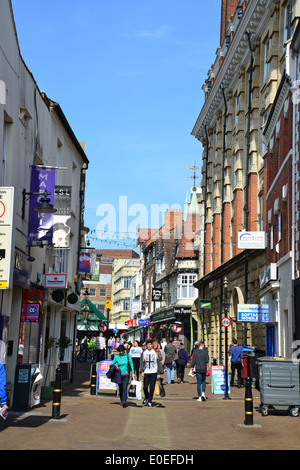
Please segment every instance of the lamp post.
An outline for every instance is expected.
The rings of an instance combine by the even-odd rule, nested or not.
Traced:
[[[50,200],[48,197],[51,193],[46,190],[43,192],[31,192],[33,193],[28,192],[27,193],[25,189],[23,189],[22,194],[22,219],[26,218],[25,217],[25,207],[26,203],[30,197],[33,196],[39,196],[41,197],[40,202],[36,205],[38,206],[33,209],[35,212],[44,213],[54,213],[58,211],[56,210],[50,202]],[[28,196],[28,198],[26,202],[26,200],[26,196]]]
[[[225,329],[225,392],[224,399],[230,399],[228,392],[228,327],[229,325],[226,326],[224,323]],[[224,290],[224,317],[227,318],[228,310],[227,295],[228,281],[226,277],[225,277],[223,282]]]

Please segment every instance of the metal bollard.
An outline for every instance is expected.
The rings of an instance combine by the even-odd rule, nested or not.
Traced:
[[[245,380],[245,420],[244,424],[247,425],[253,425],[253,401],[252,394],[251,379],[248,375]]]
[[[90,395],[96,395],[96,387],[97,375],[96,370],[97,364],[93,362],[91,370],[90,388]]]
[[[59,419],[60,417],[61,398],[62,392],[62,369],[63,368],[59,367],[56,370],[56,375],[55,386],[53,390],[53,395],[52,414],[52,418],[55,419]]]

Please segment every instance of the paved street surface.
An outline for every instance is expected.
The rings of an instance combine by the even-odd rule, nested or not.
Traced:
[[[207,381],[207,402],[197,402],[196,379],[186,376],[186,383],[166,385],[166,398],[155,397],[153,408],[143,407],[140,401],[130,400],[128,408],[120,407],[119,398],[113,394],[105,392],[95,396],[90,396],[90,364],[76,364],[73,383],[64,387],[59,420],[52,420],[52,401],[42,401],[40,406],[34,408],[27,412],[10,411],[7,420],[0,420],[0,450],[102,450],[102,456],[123,455],[113,453],[118,450],[129,451],[125,455],[135,455],[134,451],[150,450],[155,454],[165,451],[176,453],[200,450],[300,450],[300,417],[293,417],[285,412],[273,412],[264,418],[257,410],[260,400],[258,391],[253,389],[254,417],[254,426],[244,426],[244,389],[232,388],[229,400],[224,400],[224,395],[212,395],[211,390],[210,377]]]

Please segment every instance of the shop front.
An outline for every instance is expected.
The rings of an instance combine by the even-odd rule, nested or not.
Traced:
[[[186,350],[190,351],[193,340],[193,325],[191,315],[192,317],[192,310],[191,306],[177,306],[169,309],[153,313],[151,316],[151,323],[150,330],[152,338],[157,338],[160,343],[164,337],[167,339],[177,337],[179,341],[183,343]]]
[[[42,334],[42,326],[44,306],[44,291],[42,287],[37,286],[24,289],[22,295],[18,348],[17,359],[17,364],[15,372],[13,403],[13,408],[19,410],[26,410],[40,403],[42,376],[39,369]]]

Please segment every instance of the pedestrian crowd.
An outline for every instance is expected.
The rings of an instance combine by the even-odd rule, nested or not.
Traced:
[[[113,368],[118,374],[118,382],[120,402],[123,407],[127,407],[128,391],[131,375],[134,382],[138,383],[141,376],[143,380],[144,406],[152,407],[152,401],[154,394],[163,397],[165,393],[163,382],[163,376],[166,371],[166,384],[175,384],[175,370],[178,383],[184,383],[185,368],[191,364],[190,375],[195,375],[197,382],[198,401],[206,401],[206,378],[209,373],[209,355],[203,341],[196,342],[190,359],[183,345],[176,337],[167,339],[163,338],[161,343],[157,340],[149,339],[142,343],[137,340],[132,343],[123,339],[110,337],[107,341],[101,332],[98,337],[90,338],[84,337],[79,344],[87,348],[92,348],[96,353],[96,361],[101,362],[109,353],[112,360],[108,377]],[[228,367],[231,365],[231,378],[230,385],[234,386],[235,372],[237,372],[237,386],[241,388],[241,378],[243,354],[243,348],[238,346],[238,342],[234,339],[229,351]],[[8,408],[7,404],[5,367],[0,361],[0,416],[6,417]]]
[[[184,383],[185,368],[190,365],[188,353],[184,348],[184,345],[176,338],[163,339],[161,343],[155,339],[153,340],[149,339],[142,343],[136,340],[133,345],[130,341],[126,341],[122,344],[116,340],[116,344],[112,348],[112,359],[111,368],[115,368],[120,375],[119,384],[119,392],[120,402],[123,407],[127,407],[128,391],[128,387],[131,374],[134,381],[139,381],[140,377],[143,379],[143,390],[144,394],[143,405],[151,408],[154,394],[163,397],[165,393],[163,381],[166,372],[166,384],[175,384],[175,372],[178,383]],[[209,359],[207,351],[201,343],[201,349],[194,354],[192,365],[195,369],[195,375],[197,379],[197,388],[199,397],[198,401],[205,401],[205,378],[203,381],[203,367],[206,375],[207,366]],[[202,354],[202,348],[205,352],[205,355]]]

